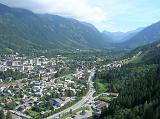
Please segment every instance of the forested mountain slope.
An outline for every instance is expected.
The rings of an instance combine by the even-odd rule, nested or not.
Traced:
[[[157,41],[151,44],[146,45],[141,47],[139,47],[132,51],[127,55],[126,54],[126,59],[127,57],[133,59],[132,62],[129,63],[135,63],[142,64],[140,63],[147,64],[160,64],[160,41]]]
[[[155,23],[145,28],[137,34],[136,35],[132,37],[128,40],[118,45],[125,48],[129,48],[133,49],[138,47],[141,46],[152,43],[158,40],[160,40],[160,22],[156,22],[158,23]]]
[[[115,69],[111,70],[106,70],[101,72],[97,72],[96,77],[99,77],[96,79],[101,79],[108,84],[113,87],[109,90],[115,92],[113,91],[119,92],[119,96],[115,99],[110,102],[109,108],[104,110],[101,115],[99,119],[159,119],[160,117],[160,101],[159,103],[160,97],[160,42],[158,41],[151,44],[140,47],[134,50],[125,57],[126,58],[137,57],[136,62],[128,62],[130,63],[124,65],[120,68]],[[135,55],[138,54],[139,52],[139,55]]]
[[[18,52],[32,52],[57,49],[83,49],[102,48],[106,47],[107,43],[102,37],[101,34],[93,25],[75,20],[74,19],[66,18],[54,15],[44,14],[36,14],[30,11],[24,9],[16,8],[11,8],[2,4],[0,4],[0,46],[1,51],[10,51],[10,49],[14,50]]]
[[[156,67],[150,67],[146,66],[148,69],[148,73],[146,73],[142,72],[140,77],[137,77],[137,73],[132,72],[132,75],[137,78],[127,77],[127,75],[131,75],[131,72],[127,72],[130,74],[127,74],[125,75],[126,79],[122,78],[121,80],[125,81],[125,83],[119,83],[119,86],[121,86],[121,84],[125,84],[122,86],[124,86],[122,90],[121,89],[120,94],[117,99],[114,99],[111,103],[108,109],[104,110],[102,113],[100,118],[103,119],[159,119],[160,117],[160,101],[159,103],[160,97],[160,66]],[[135,69],[135,71],[138,71],[138,69]],[[122,72],[125,73],[126,73],[126,72]]]

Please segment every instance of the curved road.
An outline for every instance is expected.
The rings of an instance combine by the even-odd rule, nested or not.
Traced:
[[[62,111],[48,117],[45,119],[59,119],[59,115],[63,115],[68,112],[70,112],[71,108],[72,110],[73,111],[82,107],[86,102],[92,98],[95,91],[93,87],[93,83],[92,80],[94,76],[95,72],[93,71],[92,70],[88,79],[89,86],[89,90],[87,94],[86,93],[86,97],[85,95],[82,99],[72,106]]]

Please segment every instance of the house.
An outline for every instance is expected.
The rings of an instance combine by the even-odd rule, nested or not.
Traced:
[[[62,101],[66,101],[70,99],[70,97],[64,96],[60,98]]]
[[[3,79],[0,79],[0,83],[4,82],[3,81]]]
[[[12,64],[13,62],[9,60],[9,61],[6,62],[6,66],[12,66]]]
[[[110,93],[110,96],[114,97],[118,97],[119,93]]]
[[[53,99],[51,100],[51,104],[54,106],[58,106],[59,107],[64,106],[64,102],[60,99],[58,98]]]
[[[5,97],[5,102],[6,104],[12,102],[12,99],[8,97],[6,99]]]
[[[41,88],[40,86],[33,86],[32,88],[33,92],[39,92]]]
[[[7,87],[4,86],[0,87],[0,91],[3,92],[6,88]]]
[[[106,102],[102,101],[98,101],[96,104],[96,108],[101,110],[102,109],[108,108],[109,104]]]
[[[105,92],[107,93],[103,93],[102,96],[109,96],[114,97],[118,97],[119,93],[110,92],[112,93],[108,92]]]

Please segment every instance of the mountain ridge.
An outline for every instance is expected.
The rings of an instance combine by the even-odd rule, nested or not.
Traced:
[[[160,27],[160,21],[158,22],[157,22],[145,28],[137,34],[130,39],[126,41],[119,45],[123,45],[121,46],[129,48],[133,49],[137,47],[152,43],[155,41],[158,41],[160,38],[160,29],[159,31]]]
[[[126,32],[111,32],[104,30],[102,33],[107,35],[108,36],[112,39],[112,42],[118,43],[123,42],[128,40],[134,36],[142,30],[144,29],[144,27],[141,27],[137,28],[137,29]]]
[[[96,49],[103,48],[107,46],[107,42],[106,40],[102,38],[101,34],[93,25],[83,22],[78,21],[74,19],[66,18],[57,15],[41,14],[36,14],[28,10],[23,9],[19,8],[11,8],[2,4],[0,6],[0,27],[1,31],[0,34],[1,46],[3,46],[3,48],[7,48],[15,50],[20,52],[21,51],[28,50],[32,51],[36,49],[38,51],[39,49],[43,50],[48,49],[48,50],[53,49],[86,49]]]
[[[45,52],[59,50],[71,50],[80,49],[84,50],[95,49],[125,49],[130,50],[140,46],[145,45],[151,43],[160,39],[160,32],[159,30],[160,26],[160,22],[155,23],[149,26],[144,28],[140,28],[126,33],[120,32],[109,32],[107,31],[101,32],[93,25],[89,23],[83,22],[70,18],[65,18],[57,15],[43,14],[36,14],[28,10],[19,8],[11,8],[5,5],[1,4],[0,5],[0,42],[1,40],[0,48],[1,46],[0,52],[6,52],[6,49],[12,50],[18,52],[26,53],[35,52]]]

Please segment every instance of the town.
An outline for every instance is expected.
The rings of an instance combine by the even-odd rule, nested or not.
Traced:
[[[82,0],[0,0],[0,119],[160,119],[160,30],[160,0]]]
[[[2,109],[9,110],[14,114],[21,117],[30,118],[45,118],[49,116],[57,113],[69,108],[71,106],[82,100],[83,103],[77,106],[75,110],[82,107],[89,107],[91,111],[89,112],[94,112],[93,110],[100,113],[102,109],[109,107],[108,99],[107,102],[98,99],[102,96],[113,97],[117,97],[119,94],[108,93],[104,93],[97,96],[93,97],[93,95],[96,91],[94,87],[94,84],[90,77],[91,73],[94,72],[97,61],[93,62],[94,64],[86,65],[85,61],[72,60],[67,57],[62,57],[64,56],[58,55],[53,58],[46,58],[45,56],[41,56],[36,58],[31,58],[24,56],[22,56],[17,53],[13,55],[7,55],[0,60],[0,93],[1,96],[0,101],[0,106]],[[122,65],[116,62],[101,67],[106,67],[109,69],[119,67]],[[66,112],[58,115],[58,117],[66,115],[68,112],[67,110]],[[83,99],[87,92],[89,96],[84,100]]]

